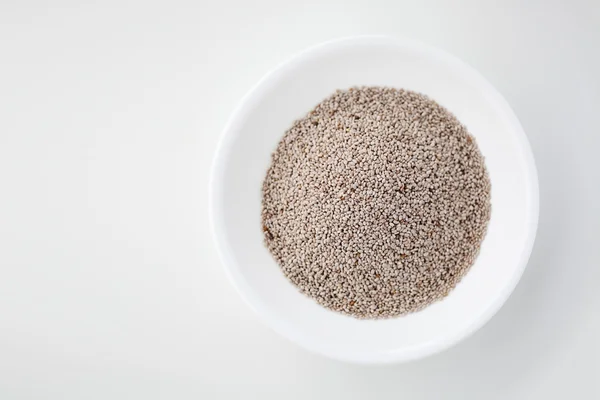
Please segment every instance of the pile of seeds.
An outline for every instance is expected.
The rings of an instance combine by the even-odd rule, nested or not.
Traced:
[[[287,277],[303,292],[327,308],[361,318],[392,317],[416,311],[446,296],[457,284],[474,263],[490,217],[490,183],[482,156],[473,138],[454,116],[434,101],[419,93],[383,87],[362,87],[337,92],[325,100],[286,132],[272,156],[272,162],[263,184],[262,219],[265,243]]]

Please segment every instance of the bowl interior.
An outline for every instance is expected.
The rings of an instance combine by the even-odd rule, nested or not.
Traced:
[[[234,283],[247,302],[278,332],[309,349],[335,358],[361,362],[402,361],[426,355],[455,343],[485,323],[506,299],[518,281],[529,255],[537,222],[537,180],[528,144],[516,118],[501,96],[473,70],[454,58],[437,50],[407,42],[383,38],[360,38],[324,44],[301,54],[269,74],[243,101],[226,128],[214,165],[211,194],[213,228],[223,261]],[[418,313],[387,320],[359,320],[326,310],[300,293],[286,279],[263,244],[260,216],[262,182],[275,146],[294,120],[301,117],[334,90],[359,85],[378,85],[404,88],[424,93],[454,113],[476,139],[485,158],[492,185],[492,214],[487,234],[475,265],[448,297]]]

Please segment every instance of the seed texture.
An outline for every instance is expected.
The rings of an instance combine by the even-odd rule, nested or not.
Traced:
[[[447,296],[474,263],[485,235],[491,212],[491,186],[482,156],[474,139],[450,112],[424,95],[406,90],[382,87],[357,87],[335,93],[320,103],[303,118],[297,120],[282,138],[273,154],[262,188],[262,229],[266,245],[285,275],[299,290],[327,308],[359,318],[389,318],[417,311]]]

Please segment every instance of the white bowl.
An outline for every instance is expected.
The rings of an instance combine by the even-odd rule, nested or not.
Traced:
[[[211,223],[218,250],[231,280],[244,299],[272,329],[307,349],[336,359],[364,363],[400,362],[423,357],[447,348],[476,331],[494,315],[514,289],[527,263],[536,233],[538,216],[538,183],[533,157],[526,137],[516,117],[505,100],[480,74],[456,58],[440,50],[410,41],[381,37],[358,37],[329,42],[312,48],[294,57],[268,74],[246,95],[226,126],[214,162],[210,186]],[[378,85],[409,89],[426,94],[453,112],[475,137],[485,158],[492,185],[492,213],[487,235],[475,264],[450,295],[420,312],[397,318],[384,320],[360,320],[327,310],[299,292],[284,276],[264,245],[261,227],[261,185],[270,161],[270,154],[293,121],[304,115],[323,99],[336,90],[361,85]]]

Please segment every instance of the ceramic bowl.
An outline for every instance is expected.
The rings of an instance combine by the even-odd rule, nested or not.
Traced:
[[[324,43],[301,53],[268,73],[243,99],[226,125],[214,161],[210,185],[211,223],[217,247],[225,269],[240,294],[268,326],[287,338],[311,351],[340,360],[362,363],[402,362],[427,356],[456,344],[484,325],[498,310],[513,291],[527,263],[534,240],[538,217],[538,181],[532,153],[521,125],[503,97],[475,70],[456,58],[440,50],[416,42],[385,37],[356,37]],[[363,85],[377,85],[408,89],[426,94],[455,114],[475,137],[486,162],[492,186],[492,212],[487,234],[475,264],[449,296],[419,312],[396,318],[379,320],[361,320],[327,310],[299,292],[285,277],[264,245],[261,224],[261,187],[273,150],[291,124],[336,90]]]

